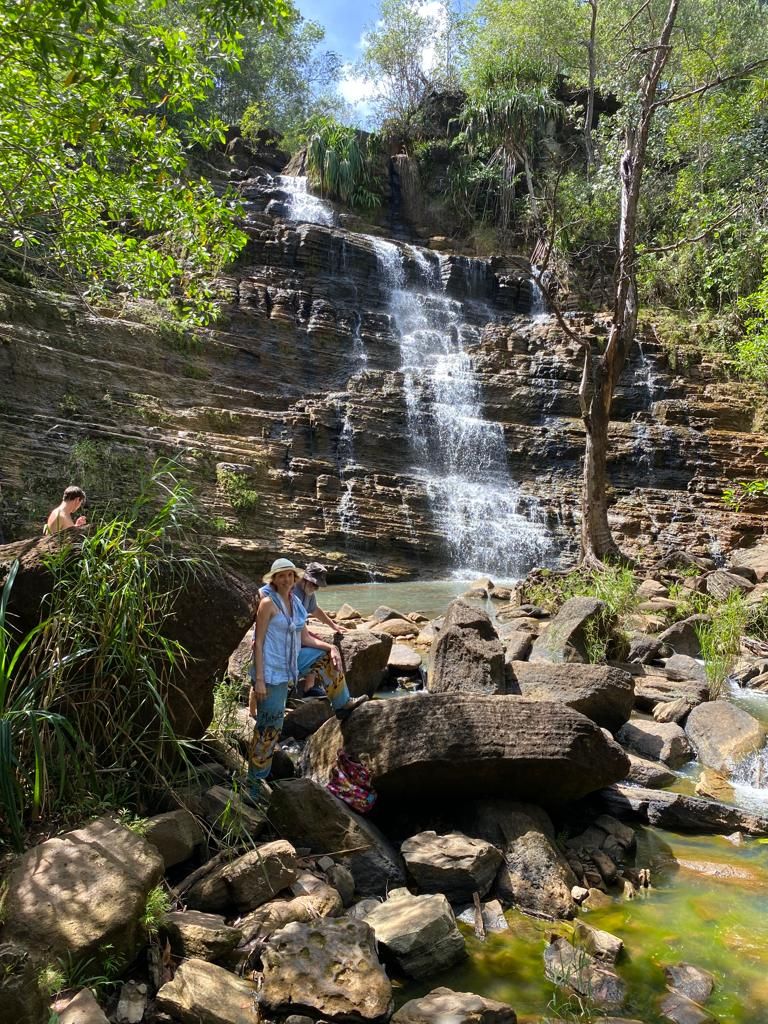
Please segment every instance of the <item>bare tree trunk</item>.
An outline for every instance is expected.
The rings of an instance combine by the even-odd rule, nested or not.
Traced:
[[[649,132],[655,111],[654,103],[661,74],[669,56],[671,35],[681,0],[670,0],[664,27],[652,51],[651,64],[642,80],[638,93],[639,112],[636,121],[627,126],[625,151],[621,160],[620,172],[622,187],[621,212],[612,322],[606,347],[602,355],[586,360],[581,392],[583,416],[587,432],[582,493],[582,559],[589,564],[599,564],[606,558],[616,557],[619,552],[608,525],[606,496],[608,436],[612,398],[635,336],[638,311],[635,268],[637,217]],[[590,363],[592,367],[591,380],[591,399],[587,401]]]
[[[596,30],[598,11],[598,0],[588,0],[591,11],[590,36],[586,45],[588,57],[588,72],[589,76],[587,100],[584,123],[584,133],[587,164],[587,174],[596,162],[592,136],[595,100],[596,62]]]

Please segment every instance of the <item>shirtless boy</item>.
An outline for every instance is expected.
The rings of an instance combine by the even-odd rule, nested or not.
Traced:
[[[86,525],[86,518],[82,515],[75,519],[74,515],[82,506],[86,498],[85,492],[77,486],[68,486],[64,491],[61,503],[50,512],[43,533],[50,535],[56,534],[62,530],[73,527],[81,527]]]

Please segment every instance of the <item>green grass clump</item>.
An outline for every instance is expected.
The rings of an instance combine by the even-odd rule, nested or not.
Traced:
[[[739,652],[741,636],[744,632],[749,616],[742,594],[737,591],[732,591],[723,603],[718,605],[710,621],[696,626],[709,687],[710,699],[716,699],[722,692],[726,680]]]
[[[147,896],[144,912],[139,920],[146,933],[151,936],[156,935],[163,921],[172,908],[172,902],[166,887],[159,885],[150,890]]]
[[[248,513],[252,511],[258,506],[260,497],[257,491],[249,487],[248,479],[240,473],[221,468],[217,472],[217,480],[218,486],[227,499],[233,510],[240,514]]]

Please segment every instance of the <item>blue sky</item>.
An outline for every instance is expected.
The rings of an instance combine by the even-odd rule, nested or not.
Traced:
[[[297,0],[297,5],[302,14],[307,18],[318,22],[326,28],[325,47],[339,53],[346,62],[353,63],[360,56],[359,41],[365,27],[375,21],[378,5],[377,0]]]

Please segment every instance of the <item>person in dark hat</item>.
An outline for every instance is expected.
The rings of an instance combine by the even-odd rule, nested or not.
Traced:
[[[335,622],[326,612],[319,608],[317,601],[317,592],[319,588],[327,586],[327,568],[318,562],[311,562],[305,567],[303,577],[295,584],[294,591],[303,604],[309,616],[318,620],[331,628],[335,631],[343,633],[347,631],[345,627]]]

